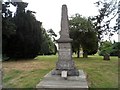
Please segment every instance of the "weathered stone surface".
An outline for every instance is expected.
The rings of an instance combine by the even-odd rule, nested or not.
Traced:
[[[63,70],[66,70],[67,71],[69,76],[73,76],[71,75],[76,76],[80,75],[79,74],[78,70],[75,68],[75,65],[73,60],[72,59],[72,53],[71,44],[72,40],[69,36],[69,32],[68,21],[67,7],[66,5],[62,5],[62,12],[61,25],[60,38],[58,40],[58,44],[59,48],[58,53],[58,62],[56,64],[56,70],[52,73],[55,74],[59,74],[57,75],[61,74],[62,69]]]
[[[50,73],[54,71],[52,71],[45,76],[43,81],[42,81],[36,86],[37,90],[88,90],[88,85],[86,80],[86,76],[82,70],[79,70],[79,76],[68,76],[66,80],[59,75],[53,75]]]
[[[60,49],[58,52],[59,60],[71,60],[72,59],[71,54],[71,49]]]
[[[68,20],[68,13],[67,6],[66,5],[62,5],[62,9],[61,20],[61,25],[60,38],[67,39],[65,38],[69,38],[69,33]]]
[[[62,5],[62,9],[61,20],[61,25],[60,38],[56,41],[59,43],[65,43],[72,42],[72,40],[69,36],[69,32],[68,21],[68,17],[67,6],[66,5]]]

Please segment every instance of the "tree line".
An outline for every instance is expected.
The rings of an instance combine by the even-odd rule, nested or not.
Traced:
[[[38,54],[45,55],[56,54],[57,50],[55,43],[53,43],[52,38],[52,36],[57,36],[55,34],[54,32],[54,35],[52,34],[53,32],[51,32],[47,33],[47,32],[42,26],[42,22],[41,22],[37,20],[36,19],[34,14],[36,13],[34,11],[26,10],[26,8],[28,5],[28,3],[20,2],[6,2],[2,3],[2,47],[3,45],[2,49],[3,57],[18,58],[33,58],[37,56]],[[11,4],[12,5],[17,8],[16,9],[15,13],[11,12],[9,8]],[[51,28],[49,31],[53,31]],[[51,37],[50,35],[51,33],[52,35]]]
[[[96,2],[95,3],[95,4],[98,9],[98,14],[96,16],[92,16],[87,18],[82,16],[83,15],[77,14],[73,15],[75,16],[70,17],[69,24],[70,32],[70,36],[73,40],[72,46],[73,50],[73,52],[77,53],[77,57],[79,58],[80,49],[82,49],[83,53],[83,57],[87,58],[89,54],[90,55],[94,55],[99,50],[102,45],[101,43],[103,42],[102,40],[105,34],[106,35],[109,37],[109,41],[110,39],[114,34],[116,31],[118,34],[118,25],[117,21],[119,20],[116,20],[116,24],[111,26],[111,21],[117,16],[118,12],[117,13],[118,9],[117,11],[118,5],[118,1],[116,0],[100,0]],[[119,48],[118,48],[116,52],[120,51]],[[116,46],[119,44],[115,45]]]
[[[52,29],[46,30],[43,27],[41,22],[37,20],[36,21],[35,14],[36,12],[30,10],[26,10],[26,8],[28,5],[28,3],[20,2],[6,2],[2,3],[2,43],[3,49],[2,47],[3,56],[13,58],[33,58],[37,56],[38,55],[47,55],[56,54],[57,52],[57,48],[55,44],[55,37],[57,37],[57,36]],[[101,45],[103,44],[100,44],[104,34],[107,34],[110,38],[115,32],[119,32],[118,31],[117,23],[114,27],[109,26],[111,21],[117,14],[116,10],[117,6],[116,4],[117,0],[112,0],[108,2],[107,0],[102,0],[104,1],[99,1],[94,4],[96,4],[98,8],[99,14],[95,16],[87,18],[79,14],[75,14],[75,15],[69,18],[69,30],[70,38],[74,39],[73,40],[72,44],[72,48],[73,52],[77,53],[77,57],[79,58],[80,56],[79,54],[81,49],[83,52],[83,57],[87,59],[88,55],[93,55],[97,53],[98,49],[100,49],[99,44]],[[16,9],[15,13],[11,12],[9,8],[11,4],[12,5],[17,8]],[[105,19],[108,18],[107,20]]]

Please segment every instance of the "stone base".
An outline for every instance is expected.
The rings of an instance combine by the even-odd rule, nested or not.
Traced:
[[[54,75],[61,75],[61,72],[63,71],[67,71],[67,75],[70,76],[79,76],[79,71],[76,69],[66,70],[62,69],[64,70],[57,70],[56,69],[52,71],[51,74]]]
[[[36,86],[37,90],[88,90],[88,85],[86,79],[86,77],[83,71],[84,70],[79,70],[79,76],[68,76],[67,79],[62,78],[60,75],[52,75],[51,72],[47,74],[41,82]]]

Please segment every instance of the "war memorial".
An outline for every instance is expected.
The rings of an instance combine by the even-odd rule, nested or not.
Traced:
[[[60,37],[57,41],[59,49],[58,50],[58,60],[56,64],[56,68],[50,72],[46,75],[45,75],[43,80],[36,86],[37,90],[88,90],[88,86],[86,78],[86,76],[83,71],[84,70],[78,70],[75,65],[73,58],[72,60],[72,55],[71,44],[72,40],[69,36],[68,18],[68,12],[67,7],[66,5],[62,5],[61,22],[61,26]]]

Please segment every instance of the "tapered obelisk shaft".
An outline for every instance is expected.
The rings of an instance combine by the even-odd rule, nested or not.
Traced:
[[[65,41],[70,42],[73,40],[71,38],[70,40],[69,34],[69,30],[68,17],[68,13],[67,6],[66,5],[62,5],[62,9],[61,18],[61,25],[60,38],[58,41],[59,42],[67,42]]]
[[[67,10],[67,6],[65,5],[62,6],[62,11],[61,24],[61,37],[65,38],[69,38],[69,34],[68,21],[68,16],[67,12],[68,14]]]

